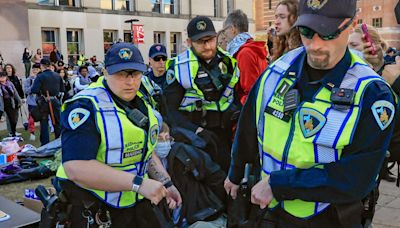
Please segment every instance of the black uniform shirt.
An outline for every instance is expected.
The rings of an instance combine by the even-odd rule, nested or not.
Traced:
[[[49,91],[49,95],[51,96],[55,96],[59,95],[60,92],[64,92],[64,85],[62,79],[59,74],[54,72],[50,70],[45,70],[37,76],[31,89],[32,93],[46,96],[46,91]]]

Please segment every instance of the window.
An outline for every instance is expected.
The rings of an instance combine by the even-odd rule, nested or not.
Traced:
[[[178,0],[151,0],[151,1],[153,5],[152,12],[166,14],[178,14]]]
[[[128,43],[132,43],[132,36],[131,31],[124,31],[124,42]]]
[[[82,43],[81,45],[82,39],[82,31],[80,30],[71,29],[67,29],[67,45],[68,63],[74,65],[75,65],[79,57],[79,55],[82,49]]]
[[[163,0],[163,6],[164,12],[162,13],[167,14],[176,14],[176,10],[175,7],[177,4],[176,5],[176,0]]]
[[[358,19],[357,22],[357,24],[362,24],[363,22],[363,20],[362,19]]]
[[[129,0],[128,1],[126,0],[115,0],[114,10],[128,11],[132,10],[130,9],[130,5],[131,5]]]
[[[269,0],[268,7],[270,9],[272,9],[272,4],[271,0]]]
[[[63,6],[80,7],[81,3],[81,0],[37,0],[37,3],[41,5],[50,5]]]
[[[382,26],[382,18],[373,18],[372,21],[372,26],[373,26],[377,28],[381,28]]]
[[[113,8],[112,0],[100,0],[100,7],[101,9],[105,9],[112,10]]]
[[[61,6],[67,6],[76,7],[80,7],[80,0],[58,0],[59,2],[58,4]]]
[[[58,30],[56,29],[42,29],[41,33],[42,37],[42,50],[43,56],[49,58],[50,54],[53,50],[54,46],[57,46],[59,49],[58,44]]]
[[[128,11],[132,11],[134,8],[134,0],[100,0],[100,7],[101,9],[112,10]]]
[[[161,32],[155,31],[153,34],[153,39],[154,43],[159,43],[165,45],[166,45],[165,42],[165,32]]]
[[[37,3],[41,5],[55,5],[55,0],[37,0]]]
[[[235,8],[234,0],[227,0],[227,14],[231,13]]]
[[[171,58],[175,57],[180,53],[181,45],[181,33],[170,33],[170,54]]]
[[[380,6],[376,5],[374,6],[373,7],[373,11],[378,11],[382,10],[382,6],[378,5]]]
[[[161,13],[161,0],[152,0],[153,8],[152,7],[152,12]]]
[[[106,53],[108,49],[112,46],[113,42],[116,41],[117,35],[117,31],[109,30],[104,30],[103,34],[104,42],[104,53]]]
[[[222,10],[222,4],[221,0],[214,0],[214,17],[221,17],[222,12],[221,8]]]

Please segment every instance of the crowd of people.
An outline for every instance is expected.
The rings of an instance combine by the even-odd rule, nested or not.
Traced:
[[[189,48],[170,60],[163,44],[153,44],[148,53],[149,69],[145,64],[141,53],[134,45],[121,42],[113,44],[105,55],[105,69],[99,71],[92,64],[83,64],[87,59],[81,53],[79,69],[75,72],[64,64],[62,56],[55,47],[49,59],[42,57],[39,48],[34,56],[27,48],[23,54],[26,80],[22,84],[12,64],[7,64],[0,75],[1,95],[0,111],[6,114],[10,127],[10,134],[15,136],[19,107],[26,101],[29,112],[29,129],[34,140],[35,131],[34,122],[40,121],[40,140],[43,145],[49,142],[49,125],[62,142],[62,165],[58,168],[56,188],[69,200],[68,216],[57,222],[79,227],[163,227],[167,225],[199,227],[356,227],[367,226],[372,222],[373,212],[380,180],[395,181],[387,167],[388,160],[396,160],[400,140],[397,120],[400,86],[400,56],[396,49],[387,45],[376,29],[368,25],[357,25],[355,0],[326,1],[282,0],[275,10],[275,25],[267,30],[268,41],[258,41],[250,34],[247,15],[240,10],[235,10],[228,15],[218,33],[209,17],[198,16],[190,20],[187,27]],[[51,218],[42,213],[42,220]]]

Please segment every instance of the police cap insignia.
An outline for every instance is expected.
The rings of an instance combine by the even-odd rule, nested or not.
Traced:
[[[69,113],[68,118],[68,123],[71,129],[74,130],[80,126],[87,120],[90,115],[90,113],[88,110],[81,108],[75,108]]]
[[[312,9],[314,10],[318,10],[322,8],[328,1],[329,0],[307,0],[307,6]]]
[[[121,59],[128,60],[130,59],[132,55],[132,51],[128,48],[123,48],[121,49],[120,49],[118,54]]]
[[[306,139],[314,135],[320,131],[324,126],[326,122],[326,120],[325,116],[316,110],[309,108],[301,108],[299,114],[300,128],[301,128],[303,135]]]
[[[198,21],[196,25],[197,30],[204,31],[206,29],[207,25],[205,21]]]
[[[166,81],[168,85],[172,84],[175,80],[174,70],[173,69],[169,69],[166,74]]]
[[[390,124],[392,121],[394,117],[395,112],[395,108],[393,104],[385,100],[381,100],[377,101],[372,105],[371,110],[376,121],[381,130],[385,130]]]

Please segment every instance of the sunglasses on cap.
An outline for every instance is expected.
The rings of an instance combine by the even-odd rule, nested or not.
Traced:
[[[167,59],[167,57],[163,56],[157,56],[153,58],[154,61],[159,62],[161,60],[163,60],[165,62]]]
[[[322,40],[328,41],[326,40],[331,40],[335,39],[345,30],[352,24],[353,20],[353,18],[352,18],[347,22],[340,28],[335,32],[331,34],[325,36],[318,33],[310,28],[303,26],[298,26],[298,30],[301,35],[308,39],[312,39],[316,33]]]

